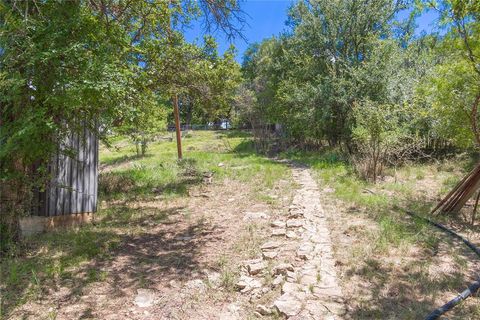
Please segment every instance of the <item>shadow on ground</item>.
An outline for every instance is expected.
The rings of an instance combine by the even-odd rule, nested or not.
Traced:
[[[425,266],[432,262],[433,257],[427,255],[417,260],[411,260],[400,268],[392,266],[387,266],[381,261],[375,258],[359,261],[359,265],[351,268],[346,272],[346,276],[357,280],[351,285],[363,286],[367,283],[368,301],[351,303],[348,313],[350,319],[418,319],[423,318],[431,312],[467,288],[470,282],[474,281],[474,274],[466,276],[464,270],[444,270],[433,276],[428,274],[428,270]],[[476,258],[459,243],[450,243],[463,259],[474,259]],[[460,313],[460,319],[466,319],[467,314]],[[441,255],[441,252],[434,255]]]
[[[208,242],[219,241],[217,235],[222,233],[219,226],[206,224],[203,220],[180,222],[184,207],[175,207],[163,210],[148,205],[132,208],[124,204],[110,207],[99,220],[92,225],[85,226],[76,230],[62,230],[37,236],[26,241],[30,253],[1,264],[1,276],[6,282],[3,290],[2,309],[3,315],[7,316],[27,298],[39,301],[48,296],[56,296],[54,303],[64,306],[76,303],[83,295],[89,292],[84,290],[96,282],[104,283],[103,287],[108,288],[109,294],[119,296],[131,295],[138,288],[145,288],[160,282],[164,284],[171,280],[182,281],[191,277],[192,273],[205,268],[200,259],[203,246]],[[69,292],[59,297],[52,292],[60,290]]]

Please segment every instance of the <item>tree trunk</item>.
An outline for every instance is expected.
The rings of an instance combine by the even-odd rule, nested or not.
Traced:
[[[470,117],[472,130],[475,138],[475,142],[478,149],[480,149],[480,132],[479,132],[477,120],[478,116],[478,107],[480,100],[480,94],[478,94],[473,104]]]
[[[29,199],[26,187],[21,178],[11,179],[4,183],[0,184],[0,255],[7,252],[12,245],[18,243],[20,236],[20,218],[23,214]],[[16,172],[20,173],[25,171],[24,167],[21,161],[17,159],[14,161],[13,165]]]
[[[178,155],[178,159],[181,160],[183,157],[182,153],[181,136],[181,131],[179,114],[178,99],[177,95],[174,95],[173,98],[174,115],[176,130],[177,150]]]

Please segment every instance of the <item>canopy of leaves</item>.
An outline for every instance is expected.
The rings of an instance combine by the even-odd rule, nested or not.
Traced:
[[[231,37],[238,32],[231,18],[242,19],[235,0],[215,1],[206,0],[140,1],[115,0],[101,1],[13,1],[0,2],[0,119],[1,123],[0,140],[2,147],[0,153],[2,178],[25,173],[19,172],[35,163],[44,163],[56,150],[66,135],[85,126],[101,135],[114,125],[133,123],[141,118],[148,118],[146,106],[157,100],[160,96],[186,92],[210,98],[217,89],[222,73],[220,69],[233,67],[232,59],[227,57],[219,62],[211,48],[215,46],[210,38],[204,48],[186,43],[181,32],[185,25],[202,16],[207,28],[225,30]],[[231,86],[230,77],[222,85],[225,89]],[[217,75],[212,77],[213,68]]]

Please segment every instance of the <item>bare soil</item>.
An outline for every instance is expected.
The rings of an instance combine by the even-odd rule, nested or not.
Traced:
[[[256,200],[250,185],[231,180],[226,180],[218,184],[208,184],[192,187],[188,197],[167,200],[138,201],[127,203],[110,203],[103,206],[123,206],[141,212],[127,229],[120,225],[115,231],[121,238],[121,243],[112,253],[109,259],[97,259],[77,270],[77,277],[73,280],[58,280],[55,285],[44,291],[39,299],[27,303],[16,309],[11,315],[11,319],[199,319],[217,319],[223,314],[227,319],[233,308],[249,302],[233,289],[242,260],[255,256],[268,227],[267,220],[249,221],[244,219],[245,212],[264,212],[273,217],[281,213],[290,201],[288,181],[281,181],[272,191],[277,199],[273,205]],[[135,302],[139,289],[147,289],[154,296],[152,306],[140,308]],[[101,281],[88,282],[88,270],[97,270],[102,277]]]
[[[326,211],[331,213],[329,221],[339,276],[343,290],[344,297],[347,302],[347,319],[422,319],[430,312],[453,298],[479,277],[480,264],[478,259],[464,244],[453,240],[447,235],[439,231],[435,233],[440,240],[437,248],[426,248],[420,242],[399,248],[392,246],[383,251],[376,248],[376,241],[380,234],[380,226],[367,209],[349,204],[337,199],[328,189],[324,189],[322,200]],[[447,314],[441,319],[479,319],[480,297],[470,298]],[[427,177],[424,181],[418,184],[416,192],[421,196],[437,197],[439,185],[433,177]],[[462,229],[457,222],[448,225],[474,241],[478,241],[478,236],[472,237],[471,227]]]

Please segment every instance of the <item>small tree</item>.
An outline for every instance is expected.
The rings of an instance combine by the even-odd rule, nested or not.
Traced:
[[[166,128],[166,122],[167,108],[168,108],[162,99],[152,93],[148,93],[139,97],[137,104],[131,107],[122,124],[118,130],[119,133],[128,135],[136,147],[137,156],[145,156],[148,147],[148,143],[153,140],[154,136]]]
[[[381,104],[370,100],[365,100],[360,103],[355,104],[353,113],[356,124],[353,130],[353,139],[357,152],[352,155],[352,161],[359,175],[365,179],[376,182],[378,177],[383,174],[384,168],[389,165],[396,166],[410,159],[420,151],[422,142],[409,132],[408,127],[408,122],[401,118],[401,112],[405,112],[400,106],[396,105]]]

